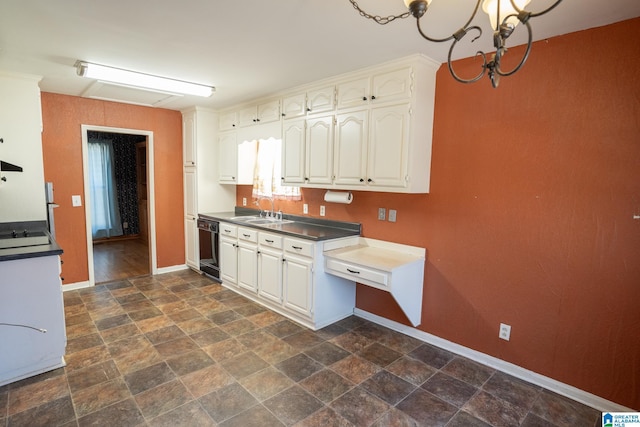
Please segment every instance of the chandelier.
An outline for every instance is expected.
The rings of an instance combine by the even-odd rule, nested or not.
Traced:
[[[477,0],[475,7],[471,15],[463,27],[456,31],[451,36],[444,38],[434,38],[427,36],[421,27],[420,22],[421,17],[427,12],[428,7],[433,0],[404,0],[408,11],[398,15],[383,16],[371,15],[362,10],[355,0],[349,0],[360,15],[379,24],[384,25],[397,19],[402,19],[412,16],[416,18],[418,31],[422,37],[429,41],[438,43],[443,42],[453,41],[449,50],[447,64],[453,78],[462,83],[472,83],[477,81],[487,74],[494,88],[498,87],[500,78],[512,75],[521,69],[529,55],[532,43],[532,30],[529,20],[547,13],[560,4],[563,0],[557,0],[550,7],[536,14],[523,9],[531,0]],[[485,52],[477,51],[475,56],[479,56],[483,59],[482,70],[474,77],[467,80],[457,75],[453,68],[451,58],[455,47],[470,31],[477,34],[470,42],[476,41],[483,33],[479,26],[470,26],[478,11],[481,3],[483,11],[489,15],[493,31],[493,44],[496,50],[489,61]],[[506,41],[515,29],[518,23],[522,23],[527,27],[528,39],[524,54],[519,62],[513,69],[505,71],[501,67],[501,59],[507,52]]]

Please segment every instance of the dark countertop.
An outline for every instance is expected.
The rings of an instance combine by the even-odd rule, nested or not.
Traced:
[[[245,227],[253,228],[266,231],[314,241],[320,241],[361,235],[361,224],[356,223],[321,219],[287,214],[283,214],[284,219],[294,221],[289,223],[277,224],[252,224],[242,221],[232,220],[233,217],[249,215],[258,215],[260,211],[252,209],[242,208],[236,208],[236,210],[230,212],[200,213],[199,217],[206,219],[230,223]]]
[[[41,231],[48,235],[50,243],[45,245],[39,245],[0,249],[0,262],[5,261],[9,261],[29,258],[42,257],[56,255],[61,255],[63,251],[47,230],[46,227],[46,221],[34,221],[30,222],[26,222],[6,223],[0,224],[0,231],[13,230],[18,230]]]

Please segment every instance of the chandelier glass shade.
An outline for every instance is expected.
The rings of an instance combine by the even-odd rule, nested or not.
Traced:
[[[531,0],[477,0],[475,6],[465,24],[450,36],[443,38],[436,38],[428,36],[421,26],[421,18],[427,13],[429,6],[433,0],[403,0],[408,11],[398,15],[393,15],[384,17],[367,13],[360,8],[356,0],[348,0],[359,13],[363,17],[370,19],[379,24],[384,25],[397,19],[402,19],[412,16],[416,19],[418,32],[426,40],[437,43],[451,42],[447,62],[449,70],[453,78],[462,83],[472,83],[481,79],[484,75],[488,75],[494,88],[498,88],[500,77],[509,76],[519,71],[526,61],[530,53],[532,42],[532,31],[530,19],[546,14],[559,5],[564,0],[556,0],[550,7],[535,13],[524,10]],[[452,66],[452,55],[457,43],[461,41],[471,32],[474,36],[471,43],[482,36],[482,29],[476,25],[471,25],[481,6],[483,11],[489,15],[493,32],[493,45],[496,50],[489,59],[486,53],[477,50],[476,56],[480,56],[483,62],[481,71],[475,76],[471,78],[463,78],[457,75]],[[503,55],[507,53],[506,41],[520,22],[526,27],[528,37],[525,52],[515,67],[509,70],[502,69],[501,62]]]

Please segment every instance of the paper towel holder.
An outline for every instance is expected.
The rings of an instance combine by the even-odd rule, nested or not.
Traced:
[[[324,201],[334,203],[348,204],[352,203],[353,199],[353,194],[349,191],[344,192],[338,191],[327,190],[324,196]]]

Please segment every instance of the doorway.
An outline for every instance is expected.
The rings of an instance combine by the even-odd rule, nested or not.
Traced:
[[[157,269],[155,258],[155,222],[153,206],[153,133],[147,131],[82,125],[85,202],[85,210],[87,225],[87,245],[89,280],[90,287],[97,284],[148,274],[155,274]],[[107,197],[103,182],[113,182],[113,200],[103,204],[102,200]],[[96,147],[108,147],[110,158],[96,158]],[[100,170],[107,161],[112,167],[107,179],[103,177]],[[104,220],[105,216],[113,215],[110,220]]]

